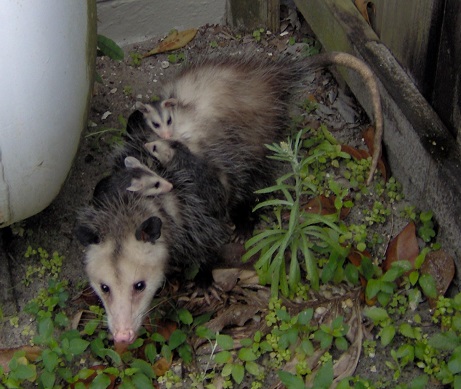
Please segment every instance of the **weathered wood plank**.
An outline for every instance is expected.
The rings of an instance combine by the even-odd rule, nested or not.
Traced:
[[[461,144],[461,2],[458,0],[447,0],[445,15],[442,28],[436,74],[435,78],[434,91],[432,98],[432,105],[447,126],[457,138],[458,144]]]
[[[280,0],[228,0],[226,4],[226,23],[232,27],[242,30],[250,31],[261,27],[266,28],[272,31],[278,31],[280,27]]]
[[[439,38],[442,22],[444,0],[374,0],[375,12],[372,19],[372,26],[381,40],[392,52],[396,58],[411,77],[422,94],[429,100],[432,93],[436,64],[435,60],[438,49]]]

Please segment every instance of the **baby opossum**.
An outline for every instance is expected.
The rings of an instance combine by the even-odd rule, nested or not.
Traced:
[[[146,143],[145,146],[149,153],[159,161],[161,165],[166,171],[165,175],[170,177],[179,185],[184,184],[184,181],[194,183],[185,185],[187,190],[195,189],[197,196],[202,198],[208,208],[211,215],[222,220],[228,220],[227,214],[227,193],[220,180],[217,169],[203,159],[191,153],[187,146],[178,141],[168,140],[159,140],[150,143]],[[179,175],[183,176],[183,180],[174,179]]]

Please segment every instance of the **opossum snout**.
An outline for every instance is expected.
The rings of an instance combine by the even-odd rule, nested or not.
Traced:
[[[114,342],[117,343],[122,343],[129,344],[133,343],[136,338],[135,333],[132,329],[124,329],[122,330],[116,330],[113,332]]]

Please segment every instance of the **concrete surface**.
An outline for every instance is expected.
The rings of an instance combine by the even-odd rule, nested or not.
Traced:
[[[422,210],[432,210],[439,225],[439,239],[446,249],[453,254],[458,268],[460,264],[458,258],[461,253],[461,185],[460,169],[461,157],[459,147],[454,139],[432,108],[422,96],[387,48],[381,43],[376,35],[363,19],[350,0],[295,0],[296,4],[303,14],[321,43],[326,50],[346,51],[364,59],[379,78],[384,114],[384,143],[392,173],[403,185],[406,196]],[[366,111],[370,113],[368,98],[357,76],[351,72],[341,71],[346,81]]]
[[[223,24],[226,0],[191,0],[187,1],[181,0],[98,0],[97,4],[98,12],[98,33],[107,36],[123,46],[133,43],[140,42],[156,37],[163,36],[173,29],[183,30],[209,24]]]

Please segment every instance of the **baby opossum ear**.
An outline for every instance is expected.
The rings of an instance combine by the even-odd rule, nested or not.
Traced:
[[[148,113],[153,109],[148,105],[144,104],[140,102],[136,102],[135,107],[138,110],[143,113]]]
[[[126,169],[127,168],[142,168],[143,166],[139,160],[134,157],[130,156],[127,156],[124,161]]]
[[[139,227],[136,231],[135,235],[137,240],[140,240],[144,242],[149,242],[153,244],[155,243],[157,239],[161,236],[161,229],[162,223],[161,219],[155,216],[152,216],[144,221]]]
[[[80,243],[85,246],[88,246],[92,244],[98,244],[100,241],[100,237],[98,233],[93,229],[87,226],[83,225],[78,225],[75,230],[75,234]]]
[[[170,98],[161,102],[161,106],[164,108],[174,108],[177,104],[178,106],[178,100],[174,98]]]

